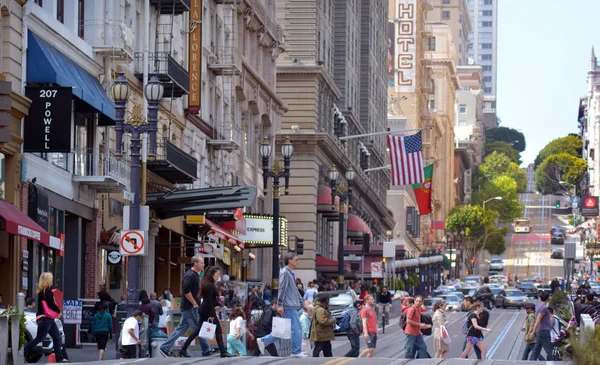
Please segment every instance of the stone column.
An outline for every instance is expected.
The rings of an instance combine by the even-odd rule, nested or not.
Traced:
[[[140,258],[140,265],[139,269],[140,281],[140,290],[146,290],[149,294],[155,290],[155,256],[158,232],[159,232],[159,225],[157,222],[151,221],[148,233],[147,251],[147,255]]]

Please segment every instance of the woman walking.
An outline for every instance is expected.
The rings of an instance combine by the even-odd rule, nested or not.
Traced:
[[[220,310],[219,297],[218,289],[215,284],[219,279],[220,275],[220,268],[213,266],[207,269],[200,282],[200,296],[203,300],[199,308],[200,320],[197,328],[186,340],[180,351],[180,355],[183,357],[190,357],[187,353],[187,349],[191,343],[197,337],[204,322],[212,321],[216,326],[216,339],[220,352],[220,356],[223,358],[233,356],[228,353],[224,343],[222,331],[216,311]]]
[[[314,309],[314,305],[309,302],[305,303],[303,308],[303,312],[300,317],[300,322],[302,329],[302,353],[310,357],[312,353],[312,348],[310,338],[310,331],[312,323],[312,317]]]
[[[459,357],[460,358],[466,358],[475,345],[480,349],[481,353],[481,359],[484,360],[486,359],[486,347],[483,341],[483,335],[482,331],[490,332],[493,330],[479,326],[478,321],[479,318],[484,309],[482,303],[478,302],[473,305],[473,311],[469,314],[467,318],[468,322],[467,326],[468,330],[466,347]]]
[[[96,339],[97,347],[99,351],[99,361],[103,360],[106,347],[109,337],[112,337],[112,317],[108,311],[109,307],[107,303],[102,303],[99,307],[99,311],[95,313],[93,318],[92,325],[92,337]]]
[[[24,350],[25,360],[29,357],[32,348],[36,346],[44,340],[49,333],[53,341],[55,358],[57,362],[69,362],[69,360],[65,359],[62,352],[62,343],[59,331],[54,318],[60,318],[62,312],[56,304],[52,290],[53,275],[49,272],[43,272],[40,276],[36,293],[38,294],[36,318],[38,327],[36,337],[25,345]]]
[[[236,306],[233,310],[229,317],[230,321],[230,331],[227,337],[227,352],[232,355],[235,355],[236,350],[240,356],[246,356],[247,354],[246,348],[241,340],[245,332],[252,340],[254,337],[246,328],[246,321],[245,321],[243,308],[240,306]]]
[[[433,308],[434,314],[432,319],[433,323],[434,348],[435,350],[435,358],[444,358],[449,350],[449,345],[443,341],[442,336],[441,329],[441,325],[446,326],[448,322],[446,319],[445,313],[446,304],[445,300],[440,300],[434,304]]]

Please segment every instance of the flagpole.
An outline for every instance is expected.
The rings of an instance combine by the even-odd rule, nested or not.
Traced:
[[[383,165],[385,166],[376,167],[363,170],[363,172],[367,173],[368,172],[381,170],[390,169],[391,167],[391,165]],[[422,162],[427,163],[435,163],[444,159],[431,159],[429,160],[425,160]]]
[[[399,131],[391,131],[378,132],[363,134],[347,136],[340,137],[337,139],[341,140],[345,140],[359,138],[363,137],[379,135],[396,134],[404,133],[409,132],[427,130],[432,128],[430,127],[426,127],[428,128],[423,128],[411,129]]]

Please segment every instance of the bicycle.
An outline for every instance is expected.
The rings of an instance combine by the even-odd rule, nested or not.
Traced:
[[[378,304],[377,306],[378,312],[379,314],[379,310],[383,307],[381,319],[382,332],[385,333],[385,329],[386,325],[389,325],[389,318],[388,314],[391,306],[386,304]]]

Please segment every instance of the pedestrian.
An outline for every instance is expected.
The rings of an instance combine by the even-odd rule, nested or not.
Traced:
[[[365,296],[364,304],[365,303],[364,307],[361,310],[360,315],[362,323],[362,332],[366,342],[367,347],[358,357],[373,357],[377,342],[378,337],[377,326],[376,313],[374,309],[375,307],[375,300],[373,296],[369,294]]]
[[[535,344],[535,340],[529,336],[534,333],[533,331],[535,323],[535,305],[532,303],[526,303],[523,305],[527,314],[525,327],[520,330],[525,333],[524,338],[525,347],[523,355],[521,360],[528,360],[531,352]],[[544,361],[544,359],[540,354],[538,358],[539,361]]]
[[[369,293],[366,286],[365,285],[361,285],[360,288],[360,293],[359,298],[360,300],[364,300],[366,303],[365,297],[370,294]]]
[[[56,304],[52,288],[53,274],[49,272],[43,272],[40,276],[37,289],[37,309],[36,313],[37,333],[36,337],[27,343],[24,348],[24,354],[26,362],[29,357],[32,349],[40,343],[45,340],[49,333],[53,341],[54,351],[56,358],[56,362],[69,362],[69,360],[64,358],[61,346],[62,342],[59,330],[52,315],[56,315],[59,319],[62,315],[61,310]]]
[[[529,335],[528,339],[533,339],[535,333],[535,343],[530,356],[528,360],[537,360],[543,348],[546,353],[546,359],[553,359],[552,355],[553,347],[551,343],[551,337],[550,333],[552,329],[550,320],[551,316],[547,306],[549,299],[549,293],[544,291],[539,296],[540,301],[536,306],[536,312],[535,310],[536,318],[533,333]]]
[[[263,300],[267,303],[269,303],[272,299],[272,297],[270,285],[266,284],[263,291]]]
[[[310,300],[314,302],[316,297],[318,293],[318,291],[315,287],[315,286],[314,282],[310,282],[308,283],[309,287],[304,291],[303,299],[306,300]]]
[[[36,306],[34,298],[29,297],[29,298],[26,299],[26,306],[24,310],[24,311],[32,313],[35,313],[36,311],[35,306]]]
[[[449,345],[443,341],[442,337],[441,326],[446,326],[448,322],[445,315],[446,302],[442,298],[442,300],[436,302],[433,307],[434,314],[432,319],[433,323],[434,348],[435,352],[435,358],[444,358],[449,350]]]
[[[552,327],[551,334],[551,340],[552,342],[559,337],[560,329],[560,324],[558,319],[559,318],[554,315],[554,310],[552,307],[548,307],[548,310],[550,314],[551,318],[551,329]]]
[[[310,334],[313,314],[314,310],[314,306],[311,301],[305,301],[303,308],[303,312],[300,317],[300,322],[302,330],[302,352],[309,357],[312,353],[312,348],[310,338]]]
[[[148,357],[151,357],[151,348],[152,338],[151,334],[152,334],[151,328],[154,321],[159,319],[151,305],[151,301],[145,290],[140,293],[140,300],[141,304],[140,304],[138,309],[147,316],[148,320],[147,344],[148,346]]]
[[[287,252],[284,256],[284,268],[280,270],[279,279],[279,290],[277,300],[277,312],[284,318],[291,319],[291,337],[292,357],[296,357],[303,358],[307,356],[302,353],[302,333],[299,321],[299,311],[303,306],[303,298],[300,296],[295,283],[295,276],[293,271],[296,267],[298,263],[298,255],[294,252]]]
[[[161,345],[160,350],[161,354],[166,357],[170,352],[176,340],[190,329],[195,329],[199,323],[199,288],[200,290],[199,281],[200,281],[199,274],[204,270],[204,258],[200,256],[194,256],[192,259],[192,266],[184,275],[182,282],[182,294],[180,307],[181,313],[181,319],[178,326],[165,343]],[[208,356],[212,354],[212,350],[206,339],[200,338],[199,339],[203,356]],[[188,353],[180,354],[180,356],[184,356]]]
[[[298,283],[297,286],[300,296],[305,297],[305,292],[302,284],[300,283]]]
[[[473,311],[468,315],[467,320],[468,320],[467,325],[468,330],[467,337],[467,344],[465,349],[459,357],[460,358],[466,358],[475,345],[480,349],[481,353],[481,359],[485,361],[486,355],[486,347],[484,342],[483,331],[491,332],[492,330],[479,325],[478,320],[480,319],[480,315],[484,310],[483,304],[480,302],[476,302],[473,306]]]
[[[154,331],[158,330],[159,326],[159,320],[161,315],[162,317],[163,313],[163,307],[162,303],[158,300],[158,296],[156,292],[152,292],[150,295],[150,304],[153,309],[155,313],[155,320],[151,323],[151,327],[153,331]]]
[[[475,301],[472,297],[468,296],[463,299],[464,308],[468,310],[467,319],[473,310],[474,305]],[[480,347],[475,346],[474,349],[475,354],[477,358],[477,359],[481,359],[481,352],[479,348]],[[484,312],[482,313],[482,317],[485,317],[487,315],[488,320],[489,318],[489,312],[487,312],[484,307]],[[464,351],[466,347],[468,341],[466,336],[465,338],[462,350]],[[480,326],[485,324],[486,327],[488,322],[484,320],[486,318],[483,318],[480,323]]]
[[[277,300],[273,299],[268,307],[265,308],[258,322],[255,334],[257,338],[257,346],[260,353],[264,355],[265,350],[267,350],[271,356],[278,357],[278,352],[275,343],[280,339],[271,335],[273,318],[277,316],[278,309],[277,306]]]
[[[332,357],[332,350],[331,341],[335,339],[334,331],[333,331],[336,320],[328,310],[328,297],[324,295],[317,295],[315,302],[315,306],[310,334],[310,340],[314,342],[313,357],[319,357],[322,351],[324,357]]]
[[[423,336],[420,329],[431,328],[431,325],[421,323],[421,308],[423,301],[423,297],[419,295],[414,298],[414,305],[407,309],[406,314],[406,319],[407,323],[404,331],[406,336],[405,354],[405,358],[410,359],[415,359],[415,354],[420,358],[428,358],[429,356],[427,351],[427,347],[424,341]]]
[[[215,335],[221,358],[232,357],[227,351],[224,341],[219,319],[216,312],[220,310],[222,305],[219,301],[219,292],[216,283],[220,277],[220,269],[215,266],[211,266],[206,271],[200,282],[200,295],[202,302],[199,308],[200,318],[193,333],[187,338],[180,350],[180,354],[184,357],[189,357],[187,350],[192,341],[196,339],[204,322],[213,322],[216,326]]]
[[[99,300],[99,301],[96,302],[94,306],[94,313],[98,312],[99,311],[102,304],[106,304],[108,307],[107,311],[109,312],[107,313],[113,313],[115,309],[116,303],[107,291],[100,291],[96,293]]]
[[[127,312],[127,298],[126,294],[122,294],[121,297],[121,301],[115,305],[113,316],[115,318],[117,317],[117,313]]]
[[[350,309],[350,328],[347,334],[351,347],[351,348],[343,357],[358,357],[360,354],[360,336],[363,331],[362,320],[360,314],[364,306],[364,301],[358,300],[354,302],[352,309]]]
[[[338,285],[335,280],[336,279],[331,279],[330,282],[331,286],[331,290],[336,291],[334,290],[338,290]],[[343,285],[339,286],[342,288],[343,288]]]
[[[561,291],[565,291],[566,281],[565,279],[561,280],[560,281],[560,287]]]
[[[108,313],[109,308],[107,303],[102,303],[99,311],[94,314],[92,322],[92,338],[96,340],[97,346],[99,353],[99,361],[103,360],[106,347],[109,338],[113,339],[112,338],[112,316]]]
[[[140,310],[135,310],[132,316],[126,319],[123,325],[121,333],[122,354],[121,359],[132,359],[137,357],[137,346],[141,344],[140,336],[139,323],[144,317],[144,313]]]
[[[230,329],[229,333],[227,337],[227,352],[232,355],[235,355],[236,350],[239,354],[239,356],[246,356],[247,354],[246,348],[241,340],[246,332],[252,341],[253,335],[247,331],[245,317],[243,309],[241,306],[238,306],[233,309],[229,317],[230,323]]]

